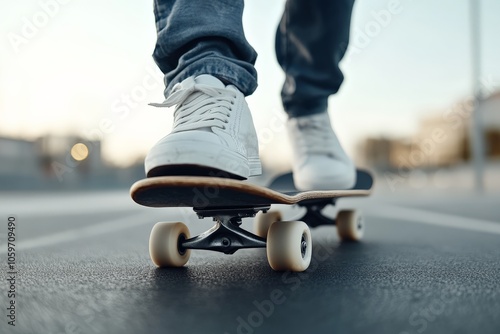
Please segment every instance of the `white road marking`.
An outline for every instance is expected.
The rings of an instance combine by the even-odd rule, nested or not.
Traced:
[[[140,213],[117,219],[106,221],[96,224],[84,227],[61,232],[24,241],[20,240],[16,245],[18,250],[24,250],[38,248],[87,238],[125,229],[152,222],[145,217],[152,215],[142,212]],[[4,254],[8,251],[5,246],[0,249],[0,254]]]
[[[54,217],[66,215],[80,214],[83,212],[100,213],[117,212],[127,210],[132,210],[137,209],[138,205],[133,203],[122,202],[108,203],[104,200],[93,203],[76,203],[73,201],[68,201],[64,203],[59,203],[55,204],[51,203],[39,203],[35,204],[31,203],[25,203],[21,204],[17,203],[14,206],[8,203],[4,206],[9,208],[9,212],[0,212],[0,214],[6,216],[14,213],[14,216],[21,217],[34,217],[47,216]]]
[[[100,213],[105,212],[111,212],[136,209],[138,205],[132,201],[127,191],[113,191],[111,192],[68,193],[59,194],[47,193],[34,194],[32,193],[11,195],[0,192],[0,203],[2,203],[0,210],[0,214],[13,214],[19,217],[32,217],[49,216],[54,217],[64,215],[80,214],[84,212]],[[4,211],[8,208],[8,213]]]
[[[366,207],[364,210],[367,214],[383,218],[387,218],[394,219],[439,226],[459,229],[494,234],[500,234],[500,222],[496,222],[447,214],[431,212],[419,209],[407,208],[389,205],[382,205],[374,207]]]

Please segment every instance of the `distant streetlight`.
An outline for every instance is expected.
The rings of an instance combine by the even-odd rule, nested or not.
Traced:
[[[85,144],[81,143],[76,143],[71,149],[71,157],[77,161],[81,161],[85,160],[88,156],[89,152],[88,148]]]
[[[472,150],[472,156],[475,179],[475,188],[477,192],[482,193],[484,189],[484,142],[483,129],[480,111],[480,104],[483,97],[480,77],[481,75],[481,64],[480,17],[480,0],[469,0],[470,14],[471,44],[472,76],[473,84],[474,108],[470,128],[470,146]]]

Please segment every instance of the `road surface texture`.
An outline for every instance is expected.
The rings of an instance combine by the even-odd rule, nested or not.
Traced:
[[[481,196],[441,192],[376,193],[371,198],[339,200],[340,207],[358,207],[364,211],[367,226],[364,240],[360,243],[339,243],[334,226],[313,229],[314,252],[311,267],[304,273],[279,273],[270,269],[263,249],[238,251],[232,256],[206,251],[194,251],[186,267],[178,269],[156,269],[149,259],[148,240],[151,227],[158,221],[182,221],[188,224],[193,236],[212,226],[210,219],[200,220],[188,209],[145,209],[132,202],[126,190],[113,192],[57,193],[0,193],[1,244],[0,255],[3,278],[0,283],[2,315],[0,333],[253,333],[500,333],[500,205],[498,193]],[[7,261],[8,216],[16,217],[15,281],[9,281]],[[15,301],[15,327],[7,323],[11,299]],[[298,213],[298,208],[285,208],[285,218],[291,218]],[[8,290],[15,288],[15,298],[8,298]],[[245,220],[244,226],[251,229],[251,220]]]

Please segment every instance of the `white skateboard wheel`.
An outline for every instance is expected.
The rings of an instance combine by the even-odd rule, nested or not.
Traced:
[[[186,264],[190,256],[190,250],[185,250],[183,251],[179,249],[179,243],[181,239],[186,239],[190,238],[189,228],[184,224],[180,222],[161,222],[156,224],[155,224],[151,232],[149,242],[149,251],[152,262],[159,267],[181,267]]]
[[[353,210],[342,210],[337,213],[336,221],[337,233],[341,240],[346,241],[358,241],[362,239],[364,232],[364,222],[363,217],[359,211]]]
[[[277,271],[288,271],[301,272],[306,270],[311,262],[312,250],[312,240],[309,227],[303,222],[299,221],[280,221],[272,224],[269,229],[267,237],[267,256],[270,267]]]
[[[269,211],[266,213],[260,212],[257,213],[254,222],[254,233],[258,236],[263,238],[267,238],[268,231],[271,225],[276,222],[282,220],[282,215],[280,211]]]

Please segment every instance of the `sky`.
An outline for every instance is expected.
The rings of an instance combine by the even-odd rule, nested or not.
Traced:
[[[151,58],[156,38],[152,1],[134,0],[60,0],[20,1],[0,0],[0,135],[29,139],[48,134],[81,136],[85,139],[102,139],[104,160],[119,165],[127,165],[142,158],[151,146],[171,130],[173,110],[149,107],[148,102],[163,102],[162,75]],[[329,109],[333,125],[348,152],[352,154],[360,141],[369,136],[399,137],[411,135],[418,128],[419,120],[439,112],[471,94],[472,84],[469,18],[469,1],[463,0],[358,0],[355,5],[351,33],[351,46],[341,66],[346,78],[338,94],[330,98]],[[248,99],[260,140],[262,157],[271,164],[289,160],[289,152],[279,94],[284,77],[274,55],[274,36],[285,2],[281,0],[247,0],[243,19],[247,38],[259,54],[256,65],[259,76],[259,89]],[[491,89],[500,89],[500,46],[498,42],[500,2],[495,0],[479,0],[481,4],[481,43],[482,78],[488,81]],[[380,13],[386,12],[394,1],[398,3],[398,10],[385,21],[380,21]]]

